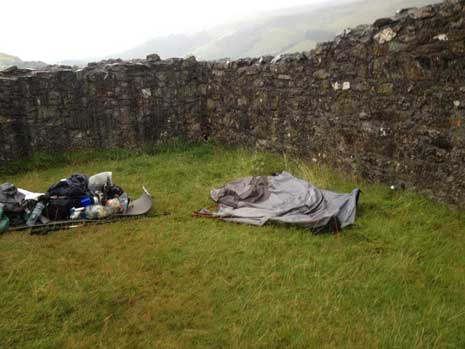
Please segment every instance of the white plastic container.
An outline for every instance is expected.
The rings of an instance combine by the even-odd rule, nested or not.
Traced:
[[[90,177],[89,178],[89,182],[88,186],[90,190],[94,192],[97,191],[103,191],[103,187],[107,184],[110,185],[114,184],[112,182],[112,172],[103,172],[97,174]]]

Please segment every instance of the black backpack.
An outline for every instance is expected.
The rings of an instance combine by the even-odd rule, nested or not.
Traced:
[[[75,198],[85,196],[89,193],[88,184],[88,176],[81,174],[77,173],[72,175],[67,179],[59,182],[50,187],[47,192],[50,197],[56,196],[61,197],[66,197]]]
[[[76,207],[81,207],[80,203],[81,197],[51,197],[48,202],[42,214],[51,220],[68,220],[69,218],[71,208]]]
[[[85,196],[89,195],[88,182],[88,178],[86,175],[75,173],[65,180],[63,180],[51,186],[46,193],[47,199],[47,204],[43,212],[46,217],[51,220],[68,220],[69,218],[71,208],[76,207],[80,207],[80,200]]]

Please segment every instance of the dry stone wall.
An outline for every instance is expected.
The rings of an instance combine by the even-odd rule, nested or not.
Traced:
[[[10,70],[0,74],[0,135],[2,142],[1,161],[29,155],[36,151],[68,151],[85,148],[137,147],[165,142],[174,138],[196,141],[210,139],[233,145],[246,145],[274,151],[292,153],[335,166],[347,172],[354,172],[366,178],[392,183],[405,182],[407,186],[463,206],[465,187],[465,0],[450,0],[437,5],[400,11],[395,17],[378,20],[372,25],[347,30],[333,41],[319,45],[314,51],[298,54],[214,62],[197,62],[195,58],[162,60],[153,54],[145,60],[126,62],[117,60],[98,62],[78,71],[63,67],[51,67],[48,71]]]
[[[204,66],[193,60],[174,59],[165,61],[149,61],[131,63],[116,61],[93,64],[79,71],[60,68],[43,72],[24,70],[14,70],[2,74],[0,78],[0,136],[7,141],[2,144],[5,149],[0,156],[5,160],[29,155],[35,151],[66,151],[84,148],[106,148],[139,146],[143,144],[161,142],[174,137],[180,137],[195,140],[200,137],[206,101],[207,73]]]

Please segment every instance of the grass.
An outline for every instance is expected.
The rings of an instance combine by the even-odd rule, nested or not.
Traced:
[[[465,215],[406,192],[392,192],[385,186],[367,184],[327,169],[275,155],[228,149],[211,145],[193,147],[170,147],[150,154],[139,152],[133,157],[129,152],[79,153],[54,163],[45,159],[17,174],[2,172],[0,182],[9,181],[34,191],[45,191],[50,184],[77,171],[90,174],[105,170],[114,171],[114,180],[134,196],[141,194],[141,185],[145,184],[154,194],[155,208],[147,218],[53,233],[47,236],[31,236],[26,233],[7,233],[0,236],[0,348],[234,348],[393,347],[463,347],[465,343]],[[191,217],[191,211],[210,205],[209,190],[237,177],[254,174],[265,174],[284,169],[331,190],[348,191],[359,185],[363,191],[356,225],[340,234],[316,236],[303,229],[275,225],[255,227]],[[154,217],[165,211],[171,212],[170,216]]]

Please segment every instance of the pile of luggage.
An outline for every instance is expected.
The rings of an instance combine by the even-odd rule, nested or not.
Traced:
[[[112,172],[103,172],[90,177],[77,173],[51,186],[46,193],[34,193],[20,188],[16,188],[13,184],[7,183],[0,185],[0,233],[5,231],[12,227],[27,226],[31,227],[40,224],[47,224],[51,221],[90,220],[105,218],[118,214],[124,214],[128,209],[130,199],[121,187],[112,183]]]

